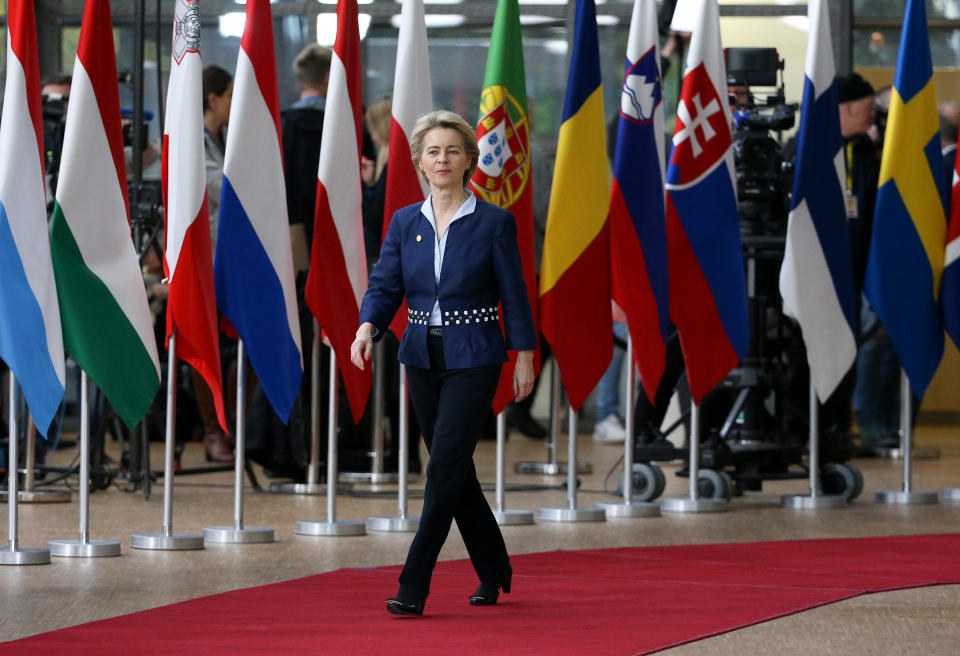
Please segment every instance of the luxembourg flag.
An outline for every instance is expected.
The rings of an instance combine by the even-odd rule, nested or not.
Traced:
[[[366,261],[363,239],[361,182],[360,171],[362,136],[362,73],[357,0],[340,0],[337,9],[337,32],[331,64],[318,172],[317,199],[311,259],[305,294],[306,302],[329,339],[335,354],[355,422],[362,417],[371,386],[371,368],[358,369],[349,362],[349,353],[359,322],[359,306],[368,285]]]
[[[33,0],[9,0],[6,75],[3,109],[0,119],[0,354],[18,380],[38,430],[45,436],[63,397],[65,377],[61,323],[48,237],[44,180],[44,156],[37,41]]]
[[[217,303],[239,334],[265,394],[279,417],[286,423],[299,390],[303,373],[302,350],[287,213],[279,121],[279,108],[272,20],[269,0],[247,0],[246,21],[237,63],[230,119],[230,136],[226,145],[217,245],[214,264]]]
[[[417,119],[433,110],[431,80],[423,0],[402,0],[391,116],[390,145],[388,163],[382,240],[386,236],[391,218],[398,209],[424,200],[429,191],[427,184],[417,173],[410,156],[409,139]],[[405,300],[390,326],[398,338],[402,335],[407,319],[407,309]]]
[[[192,365],[201,375],[211,390],[219,421],[227,430],[222,391],[218,328],[206,186],[202,102],[202,63],[200,53],[199,0],[176,0],[171,68],[169,79],[162,165],[163,190],[166,219],[164,266],[169,288],[166,318],[166,338],[177,335],[176,346],[177,356]]]
[[[679,102],[671,156],[666,171],[666,203],[670,313],[679,333],[693,399],[698,403],[746,354],[749,342],[744,269],[734,177],[734,166],[725,68],[720,36],[717,0],[703,0],[691,41]]]
[[[625,312],[643,387],[649,399],[653,401],[665,364],[666,341],[669,333],[669,299],[664,186],[664,116],[659,59],[656,0],[635,0],[627,46],[625,74],[623,78],[610,204],[612,295]]]
[[[855,300],[851,256],[843,189],[845,171],[828,11],[825,0],[811,0],[808,9],[810,27],[796,165],[785,251],[779,283],[784,313],[797,321],[802,331],[811,373],[818,398],[825,403],[856,359]]]

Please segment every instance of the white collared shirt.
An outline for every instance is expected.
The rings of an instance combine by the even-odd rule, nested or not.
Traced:
[[[421,205],[421,212],[429,222],[435,233],[434,246],[434,263],[435,283],[439,288],[440,275],[450,226],[457,220],[474,212],[476,207],[476,199],[470,191],[465,189],[469,196],[460,207],[451,220],[443,234],[437,238],[437,229],[432,207],[432,192]],[[442,325],[441,313],[438,299],[436,299],[427,325],[434,326]]]

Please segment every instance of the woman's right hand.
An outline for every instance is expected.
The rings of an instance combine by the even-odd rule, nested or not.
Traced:
[[[352,363],[362,371],[365,367],[365,361],[369,361],[371,357],[373,345],[372,334],[375,327],[369,322],[365,322],[358,328],[355,339],[351,346],[351,351],[350,355]]]

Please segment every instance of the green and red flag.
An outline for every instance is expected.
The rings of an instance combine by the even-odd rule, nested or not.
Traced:
[[[529,301],[537,325],[537,291],[534,252],[533,188],[531,178],[530,127],[525,90],[525,76],[518,0],[499,0],[494,21],[484,80],[477,131],[480,150],[478,166],[470,185],[472,191],[479,198],[512,212],[516,220],[518,245],[521,256]],[[510,362],[503,367],[493,408],[496,413],[501,412],[513,398],[513,375],[517,352],[510,352]],[[534,357],[534,373],[540,372],[539,350]]]

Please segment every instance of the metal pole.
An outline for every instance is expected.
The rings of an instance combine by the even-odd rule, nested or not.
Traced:
[[[177,360],[176,350],[177,338],[175,330],[169,339],[168,346],[165,441],[164,464],[164,487],[162,527],[160,533],[140,533],[131,536],[131,548],[158,550],[189,550],[204,549],[203,536],[198,534],[174,534],[173,529],[173,511],[172,507],[176,416]],[[144,474],[149,479],[149,470]]]
[[[19,503],[44,503],[69,502],[71,498],[70,490],[35,489],[36,447],[36,428],[31,415],[27,412],[24,477],[23,489],[19,491],[18,499]],[[7,499],[5,491],[0,496],[3,501]]]
[[[374,490],[385,484],[399,480],[399,473],[384,473],[384,447],[385,377],[385,347],[382,340],[375,344],[372,363],[373,369],[372,396],[373,410],[371,436],[371,472],[344,472],[339,475],[349,481],[369,483]]]
[[[840,508],[847,506],[847,499],[845,495],[829,495],[821,493],[819,481],[820,464],[819,447],[819,404],[813,378],[811,375],[809,386],[809,452],[808,459],[810,495],[781,495],[781,505],[786,508],[801,509]]]
[[[274,541],[274,530],[270,528],[244,526],[243,509],[243,479],[245,470],[246,359],[243,340],[238,340],[237,362],[237,385],[234,488],[234,523],[232,527],[204,527],[204,541],[212,543],[266,543]]]
[[[308,466],[307,479],[308,484],[316,485],[320,483],[319,461],[320,453],[320,332],[318,323],[314,318],[313,323],[314,332],[312,345],[311,364],[311,436],[310,461]]]
[[[901,442],[900,449],[903,455],[903,478],[901,490],[879,491],[875,493],[875,501],[881,503],[904,505],[909,504],[935,504],[938,500],[937,492],[921,490],[913,490],[912,485],[912,427],[911,388],[905,371],[901,369]]]
[[[664,498],[661,503],[661,510],[667,512],[715,512],[727,510],[728,506],[727,500],[723,498],[699,498],[698,486],[699,472],[699,449],[700,409],[697,403],[691,401],[690,415],[691,417],[690,434],[688,497],[680,497]]]
[[[338,376],[335,353],[331,347],[330,354],[328,412],[327,486],[327,520],[297,520],[294,533],[305,535],[324,536],[353,536],[366,534],[365,525],[362,521],[336,520],[337,468],[338,397]]]
[[[577,446],[576,442],[577,432],[577,414],[572,405],[569,407],[568,420],[568,463],[576,463]],[[573,511],[577,506],[577,479],[575,467],[570,466],[568,470],[567,490],[568,506]]]
[[[604,509],[596,507],[576,507],[577,478],[576,467],[569,467],[567,483],[567,505],[558,507],[540,507],[538,516],[541,521],[571,522],[606,521],[606,513]],[[571,404],[569,412],[568,429],[568,463],[576,463],[577,417],[576,411]]]
[[[634,409],[634,400],[636,392],[636,371],[633,356],[633,349],[632,340],[628,333],[626,352],[625,356],[627,365],[626,378],[626,398],[624,418],[625,422],[624,462],[623,479],[623,502],[597,502],[597,507],[604,509],[608,518],[621,517],[651,517],[660,516],[659,504],[651,502],[636,502],[632,500],[633,493],[632,486],[634,431],[635,422]]]
[[[18,507],[19,503],[18,484],[18,452],[17,409],[16,380],[12,370],[9,373],[9,411],[8,466],[7,470],[8,480],[8,542],[7,549],[0,551],[0,565],[17,565],[50,564],[50,552],[45,549],[19,549],[18,520]]]
[[[398,504],[399,514],[395,516],[372,516],[367,519],[366,528],[372,531],[391,532],[415,532],[419,525],[419,516],[408,516],[407,480],[408,476],[408,446],[409,436],[407,379],[405,366],[401,362],[399,375],[398,460]]]
[[[505,445],[506,423],[505,413],[501,411],[497,416],[496,423],[496,471],[495,496],[496,512],[503,512],[504,508],[505,487],[504,472],[504,457]]]

